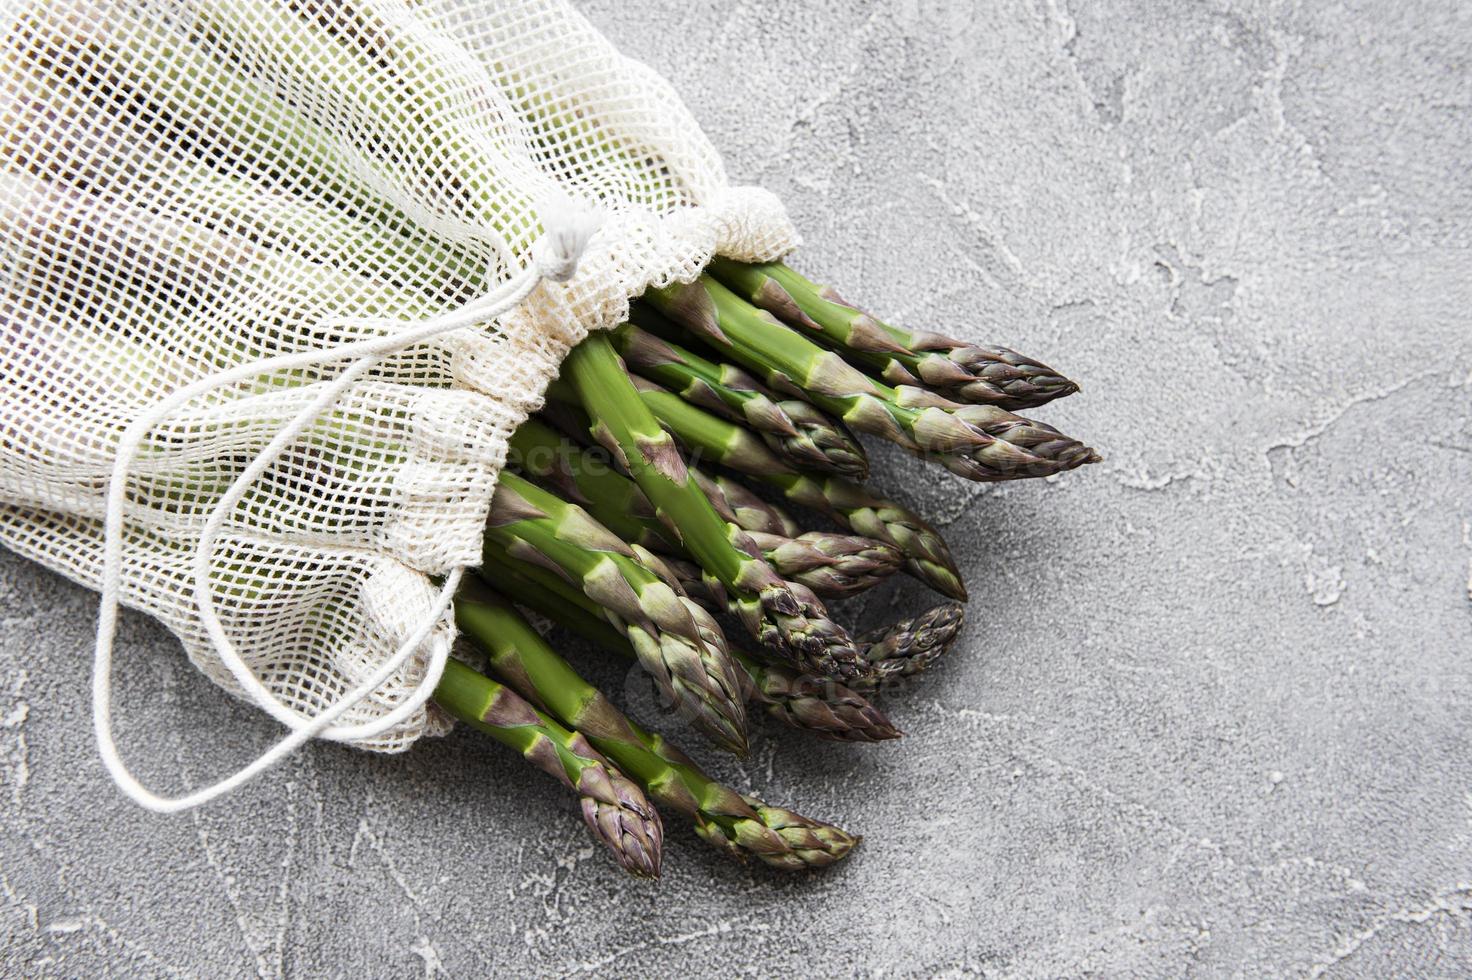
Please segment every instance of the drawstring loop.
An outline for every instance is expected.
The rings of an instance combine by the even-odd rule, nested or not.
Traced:
[[[152,811],[170,813],[191,809],[229,792],[285,758],[314,736],[344,741],[368,738],[390,729],[421,709],[439,682],[451,644],[442,634],[431,643],[425,675],[401,705],[369,722],[340,727],[336,720],[375,691],[410,660],[448,611],[465,569],[451,569],[425,617],[398,648],[369,677],[316,716],[304,716],[285,704],[253,673],[223,629],[209,584],[210,557],[228,517],[252,484],[311,425],[341,397],[351,384],[386,357],[443,333],[488,323],[521,305],[541,281],[567,282],[601,223],[601,213],[568,200],[546,202],[540,209],[544,233],[532,246],[530,266],[499,287],[454,310],[419,321],[375,320],[353,322],[388,329],[384,335],[323,349],[275,356],[216,372],[165,397],[137,417],[122,434],[114,461],[105,509],[103,566],[93,674],[93,723],[100,756],[111,777],[128,797]],[[234,480],[209,513],[193,556],[194,596],[199,619],[216,652],[248,698],[288,728],[290,732],[252,762],[222,780],[183,796],[165,798],[144,787],[122,761],[113,735],[111,682],[113,651],[121,592],[124,510],[129,472],[149,431],[182,405],[204,394],[271,372],[310,367],[343,360],[352,362],[287,423]]]

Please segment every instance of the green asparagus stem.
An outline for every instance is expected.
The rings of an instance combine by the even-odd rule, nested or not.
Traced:
[[[655,550],[666,550],[679,547],[677,538],[662,523],[649,499],[632,479],[617,471],[602,451],[585,448],[536,418],[529,418],[520,425],[509,441],[508,465],[548,487],[564,499],[580,506],[626,542]],[[713,504],[727,521],[732,519],[714,499]]]
[[[903,553],[907,571],[948,597],[962,601],[968,596],[958,570],[941,535],[911,511],[840,478],[799,473],[784,464],[747,431],[648,383],[639,387],[640,398],[659,420],[687,449],[779,489],[790,501],[821,511],[858,534],[887,543]],[[548,390],[549,397],[565,400],[572,397],[565,387],[555,383]],[[738,484],[726,476],[713,478],[719,487],[728,488]]]
[[[779,538],[780,546],[764,551],[793,589],[813,594],[813,599],[847,599],[876,586],[905,563],[896,548],[862,537],[812,531],[804,536]],[[661,556],[661,561],[692,599],[714,612],[727,609],[735,615],[735,609],[729,606],[729,595],[720,580],[704,573],[699,565],[674,556]],[[770,543],[763,540],[761,534],[752,534],[752,539],[766,549]]]
[[[574,672],[510,606],[488,595],[467,602],[457,598],[457,604],[472,607],[461,628],[489,654],[492,669],[526,697],[541,703],[613,760],[654,799],[691,817],[698,835],[737,858],[754,857],[771,866],[792,871],[829,865],[843,858],[860,839],[840,829],[767,804],[723,786],[701,771],[695,763],[657,734],[646,732],[627,719],[594,687]]]
[[[692,465],[689,469],[695,482],[712,501],[721,500],[723,508],[731,514],[732,523],[749,532],[770,534],[786,538],[798,537],[804,529],[786,510],[776,504],[766,500],[740,482],[709,473],[697,466]]]
[[[527,420],[512,437],[509,446],[518,469],[537,478],[564,499],[584,507],[595,518],[627,542],[674,555],[686,554],[635,483],[588,450],[582,449],[539,421]],[[859,536],[820,531],[806,532],[794,537],[752,531],[748,532],[774,570],[785,579],[803,582],[822,598],[847,597],[870,587],[897,570],[904,561],[898,550],[884,543]],[[737,522],[718,505],[715,509],[732,524]]]
[[[841,475],[861,482],[868,477],[868,462],[861,446],[844,427],[804,400],[781,397],[766,390],[746,372],[728,363],[716,363],[628,322],[610,333],[610,339],[630,370],[671,389],[693,403],[753,429],[772,450],[796,468]],[[658,316],[644,306],[636,316]]]
[[[487,561],[498,556],[548,567],[597,602],[611,624],[626,634],[667,702],[689,711],[696,726],[719,745],[741,755],[746,751],[744,700],[719,627],[708,614],[634,556],[631,547],[576,506],[510,473],[501,473],[484,539]]]
[[[1078,390],[1078,386],[1043,364],[1003,347],[970,344],[934,333],[904,331],[877,320],[843,300],[831,287],[815,284],[781,262],[748,264],[718,257],[709,264],[706,272],[750,303],[815,336],[893,385],[925,386],[957,402],[988,404],[1012,411],[1035,407]]]
[[[865,661],[863,671],[846,681],[850,689],[866,693],[880,691],[891,683],[927,670],[946,653],[964,622],[965,604],[952,601],[935,606],[920,615],[869,630],[858,641]],[[699,567],[678,559],[669,559],[664,564],[667,573],[679,581],[686,594],[714,614],[725,608],[730,611],[730,604],[719,582],[701,574]],[[800,582],[793,582],[794,588],[806,588]]]
[[[571,352],[564,363],[564,374],[593,423],[590,433],[615,456],[656,507],[659,516],[701,566],[724,584],[739,607],[742,624],[765,645],[799,665],[839,677],[852,675],[859,658],[846,631],[830,619],[821,603],[804,602],[768,565],[746,532],[722,519],[691,477],[673,440],[643,404],[606,336],[594,333]]]
[[[938,605],[917,616],[869,630],[858,640],[864,659],[864,671],[847,681],[852,690],[868,693],[878,690],[889,682],[917,674],[927,669],[943,656],[964,623],[965,605],[953,601]],[[691,598],[715,614],[729,603],[719,583],[701,574],[699,567],[678,559],[668,559],[663,565]],[[794,587],[806,588],[795,581]]]
[[[872,691],[893,680],[914,675],[926,670],[945,654],[964,623],[965,607],[962,603],[948,602],[936,606],[912,618],[864,632],[858,639],[869,669],[854,680],[853,687],[866,692]]]
[[[829,741],[870,743],[901,738],[903,733],[881,711],[855,690],[834,679],[796,671],[789,667],[753,661],[751,665],[756,699],[765,707],[768,715],[790,726]]]
[[[617,770],[580,733],[570,732],[505,686],[482,675],[456,660],[450,660],[434,693],[434,700],[453,716],[520,752],[527,760],[580,794],[583,817],[591,832],[612,850],[619,863],[634,876],[652,878],[659,876],[662,845],[662,822],[641,789]]]
[[[892,388],[869,378],[834,352],[818,346],[707,276],[695,282],[648,289],[643,299],[713,347],[751,369],[775,390],[798,393],[855,429],[884,437],[920,456],[935,460],[962,477],[985,482],[1046,476],[1099,460],[1091,449],[1048,426],[988,405],[957,405],[915,386]]]
[[[831,678],[800,672],[790,667],[766,662],[733,646],[729,652],[746,675],[748,699],[757,702],[772,718],[828,741],[873,742],[898,738],[901,734],[884,714],[851,688]],[[495,571],[494,587],[504,596],[542,614],[602,648],[633,658],[634,652],[627,639],[603,620],[594,604],[549,573],[539,569],[497,565]]]
[[[791,537],[801,534],[803,529],[783,508],[762,498],[742,484],[732,481],[720,482],[691,464],[688,468],[691,475],[721,516],[741,529]],[[563,401],[549,401],[543,408],[540,417],[548,423],[545,427],[569,437],[579,446],[591,441],[587,416],[576,405]],[[575,403],[576,397],[567,386],[560,387]],[[646,505],[648,500],[640,490],[640,497]]]
[[[756,533],[750,535],[774,569],[786,579],[805,585],[821,598],[842,598],[855,595],[872,587],[898,570],[905,561],[897,548],[879,541],[861,536],[821,531],[810,531],[792,539]]]
[[[920,672],[940,657],[962,622],[953,610],[965,609],[960,603],[949,603],[930,610],[930,615],[939,620],[956,615],[953,621],[936,623],[937,629],[929,630],[929,621],[906,620],[869,632],[864,649],[865,662],[862,672],[847,679],[851,688],[873,691],[887,680]],[[662,571],[679,582],[685,594],[713,614],[735,611],[722,585],[692,563],[679,559],[661,559]],[[798,593],[811,591],[802,581],[794,580],[791,584]]]

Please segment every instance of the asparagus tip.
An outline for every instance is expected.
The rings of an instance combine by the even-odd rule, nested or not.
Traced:
[[[610,782],[614,795],[613,799],[602,799],[589,795],[582,797],[583,815],[589,829],[611,849],[620,865],[634,877],[652,879],[660,877],[663,832],[660,817],[635,784],[614,770],[609,770]]]
[[[910,676],[926,670],[945,654],[963,626],[965,619],[965,606],[957,602],[946,602],[933,607],[912,618],[904,620],[860,634],[857,641],[864,650],[867,671],[850,684],[861,692],[872,692],[889,680]]]
[[[861,835],[850,833],[834,825],[811,819],[788,809],[769,805],[753,797],[745,797],[746,801],[760,816],[761,822],[783,842],[784,848],[779,852],[758,852],[758,856],[767,864],[786,870],[825,867],[845,858],[863,839]]]
[[[812,819],[788,809],[770,805],[754,797],[743,794],[740,799],[749,809],[745,814],[730,817],[710,816],[697,819],[697,833],[714,845],[740,859],[754,857],[771,867],[786,871],[798,871],[829,866],[846,857],[863,838],[836,826]]]
[[[942,563],[926,559],[912,558],[905,562],[904,568],[911,575],[948,598],[963,603],[969,600],[969,593],[959,573],[953,566],[949,567]]]
[[[903,734],[886,715],[853,689],[831,678],[802,673],[785,667],[771,666],[763,669],[754,694],[767,704],[768,713],[790,725],[827,740],[851,742],[873,742],[897,739]]]

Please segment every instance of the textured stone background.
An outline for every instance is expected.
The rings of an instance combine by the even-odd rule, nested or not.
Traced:
[[[1002,975],[1472,973],[1472,501],[1472,178],[1472,9],[1461,3],[1123,3],[704,3],[596,0],[586,10],[627,49],[673,78],[740,178],[780,192],[809,238],[799,262],[891,317],[1035,351],[1086,384],[1084,393],[1040,414],[1103,448],[1108,462],[1055,481],[979,489],[880,452],[882,481],[945,524],[973,584],[972,626],[949,663],[889,705],[909,738],[870,749],[816,745],[769,732],[747,763],[714,762],[724,777],[869,835],[859,854],[834,872],[795,881],[730,866],[673,821],[661,885],[627,882],[588,841],[562,792],[493,745],[461,733],[394,759],[317,746],[225,805],[170,819],[125,804],[96,762],[88,723],[86,662],[96,598],[6,553],[0,570],[0,973],[30,975],[208,976],[655,973]],[[179,769],[200,782],[268,742],[276,729],[196,676],[161,628],[126,618],[123,741],[154,782]],[[870,621],[926,600],[906,584],[860,615]]]

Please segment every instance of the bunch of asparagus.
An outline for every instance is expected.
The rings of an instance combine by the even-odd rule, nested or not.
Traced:
[[[636,726],[581,677],[521,617],[518,606],[641,665],[676,723],[687,723],[722,750],[746,752],[748,705],[815,737],[855,742],[886,741],[902,734],[869,697],[936,662],[960,629],[967,590],[941,534],[912,511],[863,487],[869,461],[854,430],[885,438],[964,477],[985,482],[1052,475],[1099,459],[1091,449],[1042,423],[1014,414],[1076,391],[1078,386],[1041,363],[1004,348],[976,346],[934,334],[911,334],[883,324],[780,263],[748,264],[717,258],[695,282],[652,289],[632,305],[629,323],[590,337],[570,354],[543,410],[515,432],[484,538],[484,575],[464,589],[456,605],[461,630],[487,654],[487,676],[458,667],[442,683],[442,706],[517,747],[533,728],[546,743],[538,762],[581,793],[589,825],[633,874],[653,875],[662,834],[648,800],[689,816],[698,834],[721,848],[786,870],[828,865],[850,852],[857,836],[721,786],[665,740]],[[903,569],[950,599],[917,617],[855,637],[831,617],[824,601],[858,595]],[[512,691],[525,699],[524,724],[508,733],[501,719]],[[745,648],[726,638],[721,616],[747,635]],[[798,520],[776,497],[835,527]]]
[[[483,575],[469,577],[454,607],[460,630],[484,655],[485,670],[452,661],[434,695],[444,711],[513,748],[578,794],[586,824],[632,874],[658,875],[664,834],[655,804],[689,817],[698,835],[731,854],[789,870],[829,865],[853,850],[858,836],[720,784],[665,738],[636,725],[570,666],[522,614],[530,610],[647,671],[673,723],[686,723],[723,750],[747,751],[749,706],[817,738],[854,742],[891,741],[901,732],[869,698],[933,664],[961,628],[966,587],[942,536],[913,511],[863,486],[870,465],[857,433],[888,440],[963,477],[983,482],[1049,476],[1099,459],[1089,447],[1020,414],[1078,389],[1047,366],[1010,350],[890,327],[779,262],[748,264],[717,257],[696,281],[652,288],[633,303],[628,323],[590,337],[570,354],[542,412],[516,431],[485,530]],[[284,285],[352,307],[427,316],[484,288],[484,266],[471,251],[427,235],[359,178],[376,159],[345,158],[336,139],[230,58],[229,36],[269,28],[294,89],[323,92],[384,141],[445,149],[444,170],[412,174],[427,184],[453,182],[458,201],[520,246],[534,230],[500,228],[507,193],[492,169],[454,155],[470,144],[438,117],[406,114],[396,127],[376,125],[405,100],[403,86],[432,83],[440,61],[409,35],[382,36],[356,4],[333,4],[330,18],[249,0],[197,6],[193,44],[174,32],[127,29],[132,7],[93,18],[55,19],[34,11],[21,23],[52,55],[14,64],[0,187],[32,206],[5,230],[8,246],[34,263],[64,262],[54,243],[82,235],[119,259],[100,273],[160,326],[154,342],[167,344],[171,323],[187,329],[191,292],[166,286],[228,277],[286,295]],[[115,82],[112,97],[142,145],[187,144],[200,152],[141,157],[156,184],[176,189],[199,219],[180,223],[129,205],[122,191],[135,174],[111,166],[84,113],[58,113],[39,95],[68,84],[68,58]],[[923,614],[855,637],[831,617],[825,601],[858,595],[902,569],[948,599]],[[156,480],[159,498],[220,491],[221,475],[209,468]],[[314,197],[243,176],[237,158],[264,174],[310,173],[329,192]],[[254,357],[274,340],[268,324],[260,338],[241,331],[241,354]],[[169,65],[167,101],[156,98],[160,78],[123,67]],[[147,359],[147,350],[121,337],[117,357]],[[309,384],[309,376],[271,376],[261,386]],[[383,159],[421,159],[383,146]],[[722,619],[745,635],[732,643]]]

